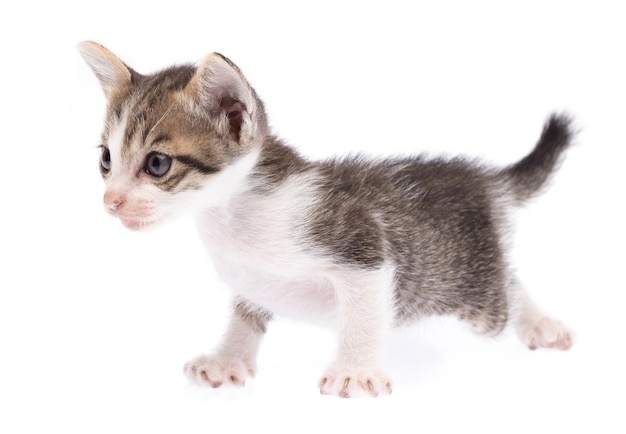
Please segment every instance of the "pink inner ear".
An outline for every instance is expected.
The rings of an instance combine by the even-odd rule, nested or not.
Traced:
[[[230,133],[237,142],[240,140],[240,134],[243,121],[242,112],[247,109],[244,104],[235,98],[228,96],[224,96],[220,101],[218,111],[226,114],[228,118],[230,127]]]

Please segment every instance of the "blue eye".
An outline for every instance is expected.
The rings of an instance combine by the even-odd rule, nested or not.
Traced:
[[[104,173],[109,172],[111,168],[111,164],[110,153],[109,149],[103,146],[100,161],[101,168]]]
[[[169,156],[155,152],[148,155],[146,160],[146,164],[145,171],[149,174],[155,177],[161,177],[165,175],[169,170],[172,164],[172,160]]]

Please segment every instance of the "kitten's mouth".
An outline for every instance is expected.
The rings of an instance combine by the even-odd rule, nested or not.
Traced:
[[[154,219],[137,218],[129,217],[119,216],[120,221],[126,228],[134,231],[138,231],[148,227],[155,223],[156,220]]]
[[[119,219],[123,225],[125,227],[130,230],[139,231],[155,226],[155,224],[163,220],[162,215],[152,213],[142,214],[144,213],[128,214],[122,213],[117,210],[113,210],[107,207],[106,210],[110,215]]]

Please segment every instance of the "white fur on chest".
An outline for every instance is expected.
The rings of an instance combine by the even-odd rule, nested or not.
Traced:
[[[198,214],[196,220],[201,237],[220,276],[235,293],[268,310],[282,316],[332,325],[336,316],[336,301],[333,287],[325,276],[332,267],[329,260],[316,253],[306,244],[303,227],[311,208],[315,203],[315,191],[309,175],[300,175],[292,177],[270,194],[262,194],[246,191],[233,195],[227,203],[208,208]]]

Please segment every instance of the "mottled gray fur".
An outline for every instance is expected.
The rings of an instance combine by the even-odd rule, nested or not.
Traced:
[[[471,323],[477,331],[495,335],[505,326],[508,316],[508,292],[514,279],[507,260],[504,236],[508,230],[507,211],[511,206],[520,204],[538,193],[554,170],[562,153],[571,142],[572,134],[571,122],[568,116],[555,114],[548,119],[535,149],[523,160],[505,169],[490,168],[461,158],[449,160],[418,157],[374,161],[359,157],[339,159],[318,163],[307,162],[273,138],[268,140],[259,170],[270,186],[292,173],[313,170],[320,174],[320,190],[323,194],[317,211],[307,223],[309,239],[339,262],[365,268],[379,267],[385,260],[391,260],[396,267],[395,304],[398,324],[430,314],[453,314]]]

